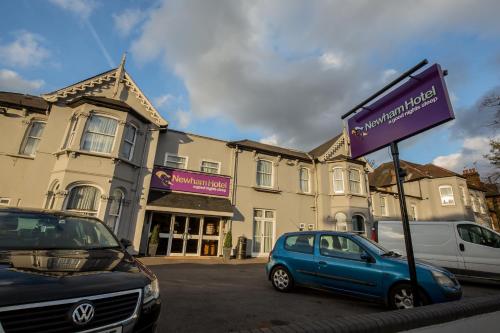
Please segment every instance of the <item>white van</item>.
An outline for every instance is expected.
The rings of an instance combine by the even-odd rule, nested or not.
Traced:
[[[500,280],[500,234],[475,223],[467,221],[411,221],[410,226],[415,257],[445,268],[461,277],[471,277],[490,280]],[[371,238],[389,250],[397,251],[402,254],[406,254],[402,221],[379,221],[374,223]]]

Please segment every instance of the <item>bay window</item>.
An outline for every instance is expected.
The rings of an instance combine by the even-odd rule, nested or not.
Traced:
[[[115,138],[118,121],[119,120],[102,115],[92,114],[87,121],[87,125],[85,131],[82,142],[81,149],[85,151],[110,154],[112,150]]]
[[[116,234],[118,230],[118,227],[121,215],[124,197],[124,193],[119,189],[115,189],[112,194],[110,204],[109,212],[108,217],[106,223],[111,229]]]
[[[452,187],[448,185],[442,185],[444,186],[439,186],[439,191],[441,199],[442,206],[448,206],[455,205],[454,197]]]
[[[137,129],[134,125],[130,124],[127,124],[124,129],[124,140],[121,152],[121,157],[122,157],[128,160],[132,160],[134,152],[135,142],[136,144]]]
[[[350,193],[355,194],[361,194],[361,179],[359,170],[358,170],[353,169],[349,170],[349,181]]]
[[[343,170],[340,168],[334,168],[333,171],[333,185],[334,193],[344,193],[344,187]]]

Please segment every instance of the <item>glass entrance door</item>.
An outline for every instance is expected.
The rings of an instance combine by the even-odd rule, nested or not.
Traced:
[[[175,215],[171,229],[172,239],[170,251],[170,255],[199,255],[199,249],[201,225],[201,220],[199,217]]]
[[[252,253],[253,256],[265,256],[269,254],[272,249],[274,238],[274,232],[275,216],[274,211],[268,210],[259,209],[255,209],[254,212],[253,238]]]

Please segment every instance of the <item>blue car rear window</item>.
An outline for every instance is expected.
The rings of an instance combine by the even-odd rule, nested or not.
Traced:
[[[314,235],[291,235],[293,236],[288,236],[285,240],[284,248],[289,251],[305,253],[311,254],[313,253]]]

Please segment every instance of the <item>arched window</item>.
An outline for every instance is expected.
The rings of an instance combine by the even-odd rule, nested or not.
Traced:
[[[347,231],[347,225],[346,221],[347,217],[346,214],[342,213],[343,212],[339,212],[335,214],[336,226],[336,230],[339,231]]]
[[[111,154],[115,138],[118,121],[119,120],[102,115],[92,114],[87,121],[86,127],[81,146],[81,149],[86,151]]]
[[[68,197],[65,210],[70,210],[79,213],[92,216],[96,216],[98,212],[101,194],[101,191],[96,187],[89,185],[78,185],[71,188]]]
[[[364,221],[364,217],[360,215],[353,215],[352,220],[352,230],[355,232],[364,233],[365,231]]]
[[[299,174],[300,182],[300,191],[304,193],[308,193],[310,192],[309,179],[310,179],[309,174],[309,170],[310,169],[302,167],[304,168],[300,168]]]
[[[124,197],[123,191],[119,189],[115,189],[112,193],[108,217],[105,223],[112,229],[115,234],[117,233],[121,215]]]
[[[58,181],[55,181],[52,185],[47,194],[46,204],[45,205],[45,209],[53,209],[54,207],[56,196],[57,192],[59,191],[60,185]]]

